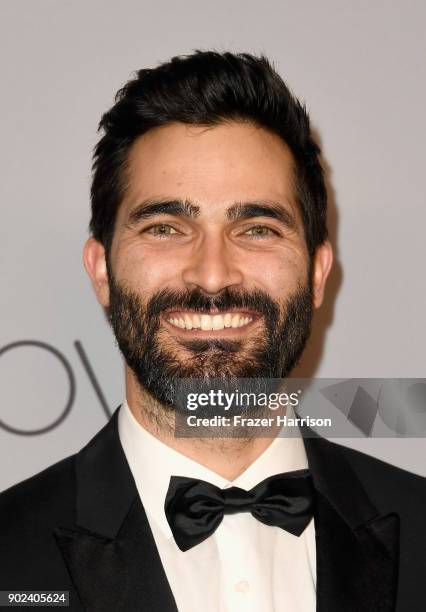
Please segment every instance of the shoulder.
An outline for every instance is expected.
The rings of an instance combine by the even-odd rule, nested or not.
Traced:
[[[426,478],[398,467],[368,454],[333,442],[328,442],[339,448],[339,450],[345,457],[355,471],[367,482],[377,483],[377,477],[386,475],[394,481],[405,485],[422,489],[426,489]],[[389,483],[385,480],[381,485],[385,487]]]
[[[419,504],[426,504],[426,478],[400,468],[367,454],[339,444],[328,441],[328,443],[338,448],[339,452],[345,459],[357,476],[373,503],[380,509],[393,508],[400,512],[413,510],[418,514]]]
[[[75,505],[75,479],[74,472],[75,454],[51,466],[39,473],[11,487],[0,494],[0,588],[36,588],[48,584],[57,585],[59,590],[63,590],[63,585],[68,585],[68,580],[54,536],[54,529],[58,526],[69,526],[74,523]]]
[[[34,532],[34,528],[60,520],[72,519],[75,505],[75,477],[74,472],[75,454],[50,466],[41,472],[3,491],[0,495],[0,531],[10,533],[18,530],[21,534]]]

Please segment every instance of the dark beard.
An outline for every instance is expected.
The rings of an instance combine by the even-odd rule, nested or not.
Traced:
[[[178,379],[186,378],[207,379],[286,378],[300,359],[310,334],[313,311],[311,280],[283,303],[282,307],[261,290],[236,292],[226,289],[217,297],[209,297],[199,290],[182,292],[165,289],[154,294],[145,305],[138,294],[116,283],[111,273],[109,273],[110,305],[107,312],[120,350],[140,385],[162,404],[172,408]],[[264,316],[265,326],[246,340],[201,339],[178,340],[184,354],[177,355],[175,342],[161,326],[160,316],[166,309],[208,311],[216,307],[221,312],[233,309],[250,309]]]

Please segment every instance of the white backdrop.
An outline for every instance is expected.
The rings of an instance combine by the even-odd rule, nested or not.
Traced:
[[[106,415],[80,354],[83,350],[110,410],[120,404],[123,394],[122,364],[111,334],[95,300],[81,264],[81,250],[87,234],[91,150],[96,140],[96,127],[102,113],[112,104],[114,93],[136,70],[197,48],[267,53],[294,92],[307,103],[329,167],[331,202],[330,226],[338,257],[325,306],[315,318],[315,332],[298,374],[322,377],[426,377],[424,364],[426,291],[424,274],[426,213],[424,184],[426,83],[424,70],[426,5],[423,1],[325,0],[321,2],[229,0],[137,1],[2,0],[0,4],[1,119],[0,244],[1,289],[0,368],[0,490],[79,449],[106,421]],[[426,443],[424,439],[344,440],[344,443],[426,476]],[[33,431],[47,427],[59,419],[57,426],[36,435],[22,435],[22,430]],[[44,342],[48,347],[26,344],[3,350],[13,342]],[[68,401],[70,411],[60,419]]]

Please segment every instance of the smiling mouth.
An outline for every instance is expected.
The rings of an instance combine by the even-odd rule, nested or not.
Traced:
[[[221,313],[212,313],[210,314],[186,311],[173,311],[165,314],[164,317],[167,322],[174,327],[181,330],[218,331],[227,329],[234,330],[246,327],[260,316],[257,314],[240,311],[232,311]]]

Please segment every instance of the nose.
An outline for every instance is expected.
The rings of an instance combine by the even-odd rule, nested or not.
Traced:
[[[196,288],[200,289],[209,294],[216,294],[231,286],[237,286],[243,283],[243,273],[230,248],[226,243],[223,237],[218,235],[211,236],[204,236],[202,240],[193,252],[189,261],[188,261],[182,274],[182,278],[185,284],[191,289]]]

